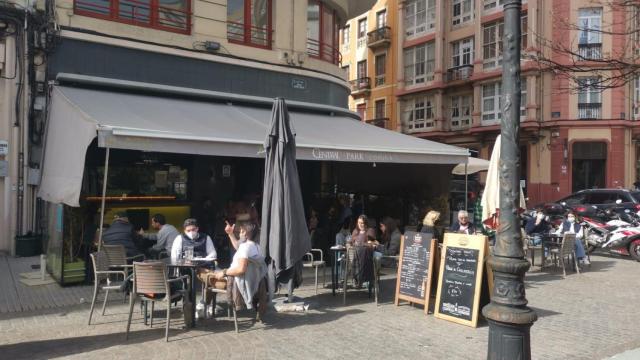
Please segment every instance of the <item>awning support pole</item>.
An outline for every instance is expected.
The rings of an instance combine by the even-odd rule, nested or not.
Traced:
[[[108,174],[109,160],[110,152],[110,148],[107,147],[106,150],[105,163],[104,168],[103,179],[102,196],[101,200],[100,223],[99,232],[98,247],[98,251],[102,250],[101,249],[104,223],[105,203],[107,184]]]
[[[465,162],[465,210],[464,208],[465,212],[468,208],[468,168],[468,159],[466,164]]]

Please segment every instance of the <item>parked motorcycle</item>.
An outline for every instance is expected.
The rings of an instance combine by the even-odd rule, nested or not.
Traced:
[[[640,226],[640,215],[632,212],[628,209],[617,209],[611,208],[603,211],[597,208],[592,210],[590,216],[586,216],[585,211],[579,211],[582,209],[576,209],[577,213],[583,217],[582,227],[584,228],[587,245],[587,252],[591,253],[597,249],[601,248],[612,253],[626,256],[630,256],[635,260],[640,261]]]

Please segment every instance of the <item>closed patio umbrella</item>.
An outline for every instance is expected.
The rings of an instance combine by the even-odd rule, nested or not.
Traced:
[[[271,298],[275,289],[276,282],[289,283],[289,294],[291,299],[293,288],[298,286],[301,281],[302,263],[303,257],[311,248],[310,236],[306,224],[305,215],[296,161],[296,152],[295,133],[292,128],[287,108],[284,99],[279,98],[274,101],[269,129],[264,145],[266,154],[260,242],[263,253],[269,263],[269,287]]]
[[[501,136],[499,135],[496,139],[490,159],[486,181],[481,201],[482,211],[482,220],[485,226],[492,229],[496,229],[499,211],[499,189],[500,185],[499,181],[500,151]],[[526,209],[526,205],[523,192],[521,187],[519,187],[520,197],[520,209]]]

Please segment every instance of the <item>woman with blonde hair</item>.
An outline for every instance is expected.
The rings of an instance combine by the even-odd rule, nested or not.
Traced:
[[[422,223],[418,226],[417,230],[418,232],[432,234],[433,238],[438,240],[438,243],[442,241],[440,232],[436,225],[440,219],[440,212],[434,210],[430,210],[425,216]]]

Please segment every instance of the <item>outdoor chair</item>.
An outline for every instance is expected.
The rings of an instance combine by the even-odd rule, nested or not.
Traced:
[[[382,266],[382,262],[386,259],[392,259],[394,264],[393,266],[397,269],[399,259],[399,255],[393,256],[387,255],[383,255],[378,262],[374,260],[374,295],[376,306],[379,304],[380,288],[380,275]]]
[[[227,307],[227,316],[230,318],[233,313],[233,317],[236,334],[239,332],[238,327],[237,316],[236,309],[232,301],[229,301],[228,291],[225,289],[220,289],[210,286],[209,285],[210,281],[209,281],[213,274],[211,273],[206,276],[205,281],[202,282],[202,295],[203,299],[206,298],[206,292],[212,293],[213,297],[212,305],[215,313],[215,307],[218,293],[225,296]],[[204,316],[206,319],[208,312],[208,305],[205,300],[204,311]]]
[[[544,250],[542,243],[535,245],[533,243],[533,239],[532,237],[528,235],[524,235],[523,237],[524,241],[523,242],[525,246],[525,254],[530,256],[530,258],[531,266],[535,266],[535,260],[536,250],[540,250],[541,255]],[[544,266],[544,263],[539,266]]]
[[[145,260],[145,256],[141,254],[130,257],[126,257],[126,248],[122,245],[106,245],[106,244],[101,246],[107,257],[109,268],[124,268],[126,273],[130,275],[132,267],[131,262],[136,260],[141,261]]]
[[[550,253],[554,258],[556,266],[562,265],[563,273],[563,277],[566,278],[565,260],[572,261],[575,267],[576,273],[580,273],[576,257],[575,250],[575,243],[576,239],[575,234],[565,233],[563,236],[562,242],[559,248],[554,248],[549,250]]]
[[[353,279],[354,275],[354,262],[357,260],[356,257],[357,246],[351,246],[346,249],[345,255],[343,255],[344,266],[343,275],[344,273],[343,284],[343,304],[346,304],[346,296],[348,288],[349,279]],[[375,264],[372,264],[373,269],[372,270],[374,274],[373,275],[368,287],[369,297],[370,297],[372,292],[375,292],[374,296],[377,298],[377,280]],[[376,263],[375,262],[372,258],[372,263]],[[359,261],[366,260],[366,259],[362,259]]]
[[[100,251],[90,254],[90,256],[92,261],[94,273],[94,289],[88,323],[90,326],[98,294],[101,291],[105,291],[102,309],[102,315],[104,315],[109,292],[111,290],[120,290],[123,281],[126,281],[126,274],[124,270],[109,270],[108,260],[104,251]],[[117,275],[119,278],[114,281],[112,278]]]
[[[315,294],[319,293],[318,292],[318,270],[321,266],[323,269],[323,288],[326,282],[326,266],[325,262],[323,258],[323,251],[320,249],[311,249],[305,256],[303,262],[303,267],[308,268],[315,268]],[[317,255],[317,254],[319,254],[319,261]],[[313,255],[316,254],[316,256]]]
[[[150,326],[153,327],[154,306],[155,302],[164,302],[166,305],[166,320],[165,341],[168,341],[168,337],[170,324],[170,316],[171,304],[184,298],[192,285],[187,274],[177,278],[168,279],[167,274],[167,268],[165,262],[133,262],[133,287],[130,298],[130,305],[126,333],[127,341],[129,333],[135,301],[139,299],[146,302],[151,302],[151,309]],[[184,283],[185,279],[187,284],[186,288],[178,289],[177,288],[171,289],[171,284],[180,282]]]

